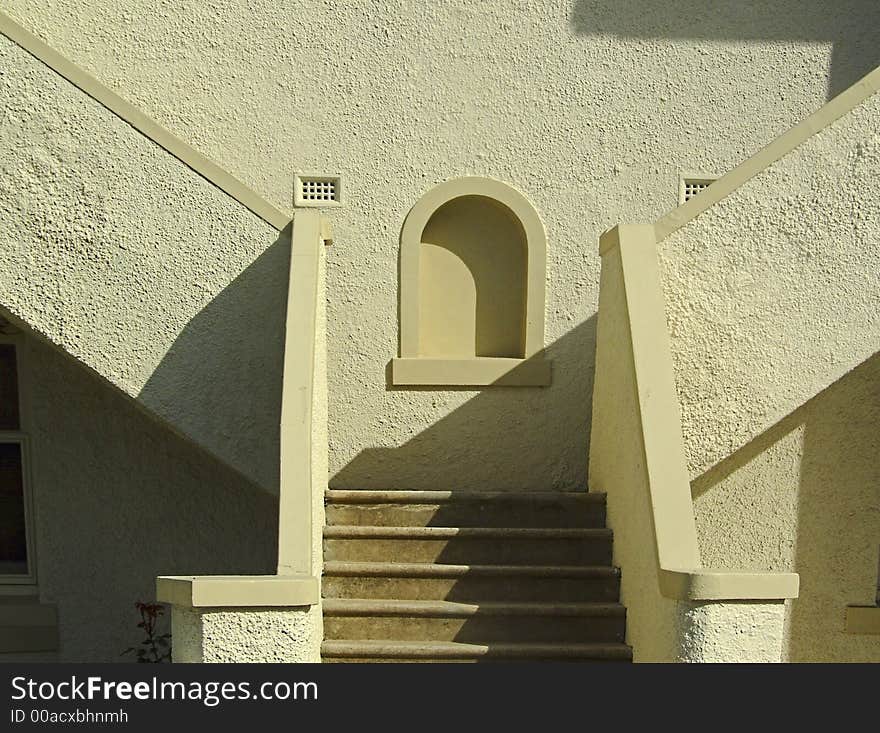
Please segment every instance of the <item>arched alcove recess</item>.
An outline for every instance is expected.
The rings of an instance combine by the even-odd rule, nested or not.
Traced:
[[[546,262],[546,236],[538,214],[522,194],[500,181],[476,176],[441,183],[420,199],[407,216],[401,235],[400,274],[400,357],[392,361],[392,380],[395,385],[544,386],[550,384],[550,363],[542,357],[544,333],[544,286]]]

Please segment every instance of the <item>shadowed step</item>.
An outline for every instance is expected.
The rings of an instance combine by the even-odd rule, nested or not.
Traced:
[[[380,640],[360,640],[356,641],[325,641],[322,647],[322,656],[325,662],[511,662],[534,661],[561,661],[578,662],[607,661],[630,662],[632,656],[630,648],[623,644],[533,644],[527,643],[505,644],[474,644],[454,642],[411,642]]]
[[[409,561],[490,564],[610,565],[612,534],[609,529],[535,528],[490,528],[333,526],[324,528],[324,556],[326,560],[377,561],[399,558]]]
[[[619,570],[609,566],[534,566],[437,564],[432,563],[378,562],[369,563],[328,561],[325,565],[322,586],[325,598],[386,598],[422,600],[446,600],[467,602],[486,601],[520,601],[604,602],[615,601],[619,598]]]
[[[327,599],[324,603],[324,629],[328,638],[343,638],[448,641],[493,643],[538,642],[554,643],[577,642],[623,642],[625,628],[625,609],[618,603],[514,603],[482,602],[478,604],[443,601],[419,601],[360,599]]]
[[[605,526],[605,494],[585,492],[475,492],[413,491],[347,491],[331,490],[326,493],[326,516],[328,525],[484,527],[585,528],[600,528]]]
[[[620,572],[611,565],[613,533],[605,527],[605,495],[586,492],[368,491],[327,491],[324,532],[323,615],[325,638],[321,655],[326,662],[402,662],[631,661],[631,650],[625,643],[626,610],[619,602]]]

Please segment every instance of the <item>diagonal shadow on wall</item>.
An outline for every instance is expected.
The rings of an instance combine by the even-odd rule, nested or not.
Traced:
[[[138,399],[147,407],[170,420],[177,428],[267,491],[277,494],[279,475],[279,430],[286,305],[290,254],[290,230],[290,225],[187,323],[140,392]]]
[[[65,352],[27,331],[25,338],[27,377],[31,395],[29,424],[40,593],[58,605],[62,643],[61,658],[66,661],[121,661],[119,652],[139,641],[134,601],[154,599],[156,575],[193,574],[266,573],[274,570],[277,529],[277,500],[144,409],[142,405]]]
[[[692,482],[692,489],[700,515],[701,498],[711,499],[726,515],[714,514],[729,523],[730,532],[714,532],[710,521],[701,531],[701,551],[729,564],[742,564],[740,556],[757,558],[755,569],[793,570],[801,574],[800,595],[788,611],[788,660],[793,661],[880,661],[880,638],[844,632],[845,606],[872,604],[877,581],[877,560],[880,543],[880,413],[880,351]]]
[[[660,0],[574,0],[570,21],[576,32],[585,35],[609,35],[629,38],[702,39],[706,40],[779,42],[798,41],[833,44],[827,96],[830,100],[880,64],[880,46],[877,42],[877,30],[880,26],[880,4],[873,0],[842,0],[832,3],[822,0],[780,0],[774,3],[758,0],[700,0],[688,3],[667,2]]]
[[[584,489],[584,484],[573,486],[569,477],[586,473],[590,429],[596,318],[595,314],[546,347],[542,356],[554,361],[551,387],[487,387],[475,392],[469,387],[457,391],[472,392],[474,396],[399,447],[367,447],[330,478],[330,487],[342,489],[403,489],[440,490],[521,489],[551,490]],[[441,387],[393,387],[388,379],[387,389],[397,391],[441,392],[450,389]],[[539,486],[524,477],[541,477]],[[390,363],[385,371],[390,376]]]

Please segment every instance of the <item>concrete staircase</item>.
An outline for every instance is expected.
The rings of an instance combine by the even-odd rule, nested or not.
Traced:
[[[611,565],[612,534],[605,526],[605,496],[584,492],[330,491],[326,495],[327,526],[324,532],[324,637],[321,656],[327,662],[631,661],[631,649],[624,644],[625,610],[619,602],[619,571]]]

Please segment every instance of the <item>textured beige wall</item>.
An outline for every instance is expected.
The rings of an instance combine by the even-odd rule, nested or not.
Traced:
[[[176,606],[172,608],[175,637],[173,659],[175,663],[263,663],[320,662],[321,616],[319,607],[275,609],[189,609]]]
[[[875,354],[880,344],[880,195],[875,180],[880,158],[880,98],[874,96],[662,243],[661,254],[680,401],[704,562],[723,566],[798,571],[802,590],[788,612],[787,655],[792,660],[880,660],[880,640],[843,634],[844,610],[847,603],[868,603],[873,598],[880,541],[880,475],[876,460],[880,447],[880,375]]]
[[[676,629],[679,636],[680,649],[677,661],[691,663],[776,663],[782,660],[784,645],[783,633],[786,604],[782,602],[772,603],[683,603],[678,603],[678,615]]]
[[[277,491],[279,400],[289,241],[15,45],[0,36],[0,66],[4,71],[0,92],[0,139],[0,248],[5,266],[0,269],[0,304],[190,437],[267,490]]]
[[[58,604],[61,642],[61,661],[122,661],[120,652],[142,641],[134,601],[154,599],[155,577],[160,574],[270,573],[274,570],[277,515],[276,500],[213,457],[172,432],[125,396],[66,355],[34,338],[26,338],[23,352],[31,400],[31,449],[36,532],[38,582],[42,601]],[[164,620],[163,630],[170,629],[170,619]]]
[[[48,5],[8,0],[4,7],[13,17],[284,209],[289,207],[293,169],[343,171],[348,203],[333,213],[337,242],[329,261],[330,472],[336,486],[387,488],[568,488],[584,485],[592,368],[584,363],[593,352],[599,266],[594,244],[597,233],[620,221],[648,221],[674,206],[682,169],[723,172],[824,102],[831,83],[836,91],[871,67],[876,51],[870,21],[878,13],[875,2],[850,0],[841,12],[829,13],[824,3],[789,0],[743,14],[735,5],[702,18],[683,6],[587,0],[414,3],[212,2],[189,0],[160,5],[144,0],[89,3],[62,0]],[[397,264],[399,232],[405,215],[421,194],[441,180],[467,174],[496,176],[513,184],[532,200],[546,224],[549,239],[547,333],[555,373],[550,389],[455,391],[386,389],[388,361],[397,354]],[[271,243],[237,229],[256,250]],[[234,253],[226,266],[237,274],[244,266]],[[239,460],[262,455],[258,444],[255,452],[239,449]],[[179,298],[189,293],[182,283],[169,283]],[[217,289],[210,278],[205,304]]]

